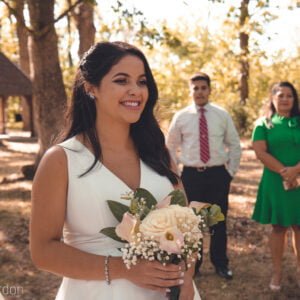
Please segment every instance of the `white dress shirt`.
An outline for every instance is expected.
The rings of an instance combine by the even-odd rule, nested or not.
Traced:
[[[175,114],[171,122],[168,132],[166,142],[172,158],[177,165],[181,162],[184,166],[197,167],[206,167],[225,165],[231,176],[234,176],[238,169],[240,161],[241,153],[240,140],[230,115],[222,108],[214,104],[209,103],[204,106],[208,127],[209,146],[210,152],[210,158],[205,165],[200,159],[199,126],[199,117],[198,106],[194,103],[186,107]]]

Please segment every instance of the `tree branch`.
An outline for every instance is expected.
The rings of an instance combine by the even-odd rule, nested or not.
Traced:
[[[68,15],[77,5],[84,1],[85,0],[78,0],[66,10],[59,16],[55,19],[54,20],[51,24],[49,24],[43,28],[39,31],[34,33],[36,37],[41,37],[49,32],[51,26],[60,20],[64,17]]]
[[[11,6],[7,0],[0,0],[0,2],[3,2],[7,7],[12,15],[14,15],[17,21],[32,35],[39,38],[40,37],[46,34],[47,34],[50,29],[50,25],[54,24],[70,13],[77,5],[84,1],[85,0],[78,0],[72,5],[67,9],[50,24],[49,24],[40,30],[38,31],[36,31],[26,26],[25,21],[24,23],[24,18],[18,14],[17,10]]]
[[[78,0],[66,10],[59,16],[54,20],[54,23],[58,22],[61,19],[70,13],[76,6],[84,1],[85,0]]]
[[[16,18],[17,22],[19,22],[30,34],[34,34],[34,31],[30,28],[26,26],[23,16],[20,15],[16,9],[11,6],[10,5],[8,1],[4,0],[0,0],[0,2],[4,3],[8,9],[10,13],[11,14]]]

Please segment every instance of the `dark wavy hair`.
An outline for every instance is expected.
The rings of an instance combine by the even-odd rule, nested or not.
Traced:
[[[297,91],[294,86],[290,82],[286,81],[281,81],[283,82],[278,82],[273,84],[270,90],[269,101],[266,108],[266,119],[270,121],[273,116],[276,112],[276,110],[272,101],[272,97],[276,94],[279,88],[283,87],[287,87],[291,90],[293,97],[294,100],[290,115],[291,117],[300,116],[299,101]]]
[[[147,85],[149,93],[148,100],[139,120],[135,123],[130,125],[130,134],[140,157],[145,163],[159,174],[165,176],[174,184],[178,183],[178,177],[171,169],[171,161],[169,153],[165,145],[165,138],[154,115],[153,110],[158,98],[158,89],[152,73],[146,58],[142,52],[137,48],[129,44],[122,42],[100,42],[91,47],[83,56],[77,71],[72,93],[71,103],[67,115],[67,126],[60,140],[65,140],[80,134],[92,145],[93,151],[95,158],[93,164],[80,176],[83,176],[94,168],[98,161],[103,161],[101,147],[95,126],[96,116],[96,107],[95,103],[86,92],[84,86],[84,81],[98,87],[103,78],[111,69],[115,65],[124,57],[130,55],[138,57],[143,62],[147,81]]]

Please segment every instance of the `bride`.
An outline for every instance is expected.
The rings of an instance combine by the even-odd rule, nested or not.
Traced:
[[[30,244],[32,260],[38,268],[63,276],[63,280],[55,299],[108,299],[112,300],[121,299],[155,300],[166,299],[172,286],[180,286],[180,300],[201,299],[192,279],[194,271],[192,267],[186,271],[179,266],[171,264],[164,266],[158,262],[140,261],[128,270],[124,264],[119,249],[123,245],[99,233],[102,228],[116,226],[117,222],[107,206],[106,200],[118,198],[121,203],[128,204],[120,196],[139,187],[149,190],[156,199],[162,199],[181,183],[171,166],[170,157],[166,149],[163,134],[153,114],[153,110],[158,97],[157,87],[147,61],[143,53],[133,46],[120,42],[103,42],[95,45],[82,58],[76,75],[66,127],[60,138],[60,143],[48,150],[41,161],[33,183],[32,198],[32,212],[30,230]]]

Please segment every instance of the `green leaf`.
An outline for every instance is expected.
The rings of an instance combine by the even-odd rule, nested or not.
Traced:
[[[147,207],[146,206],[143,210],[141,215],[140,216],[140,220],[142,220],[150,213],[151,209],[150,209]]]
[[[203,207],[200,211],[199,213],[202,217],[207,227],[210,227],[217,224],[218,222],[226,220],[221,210],[220,206],[214,204],[208,207]]]
[[[187,203],[185,195],[183,191],[181,190],[174,190],[168,195],[171,196],[171,200],[170,204],[172,205],[176,204],[184,207],[185,205],[186,207]]]
[[[147,190],[142,188],[137,188],[134,194],[134,197],[141,199],[142,197],[146,202],[146,206],[150,209],[154,206],[156,206],[157,202],[153,195]]]
[[[202,217],[203,215],[203,217],[208,215],[208,208],[204,207],[206,208],[202,208],[199,213]],[[193,211],[195,211],[197,210],[194,208],[192,208],[196,210]]]
[[[221,210],[220,206],[219,206],[215,204],[213,204],[209,209],[210,214],[215,217],[220,221],[223,221],[225,218]]]
[[[208,224],[207,224],[209,227],[214,225],[221,221],[224,221],[225,219],[224,215],[221,210],[220,206],[214,204],[209,208],[208,215],[208,219],[207,217]]]
[[[116,201],[111,200],[107,200],[107,202],[112,213],[119,222],[121,222],[124,214],[125,213],[129,211],[129,207]]]
[[[104,228],[99,232],[101,233],[119,242],[125,243],[124,242],[118,235],[117,235],[115,231],[115,227],[106,227],[108,228]]]

